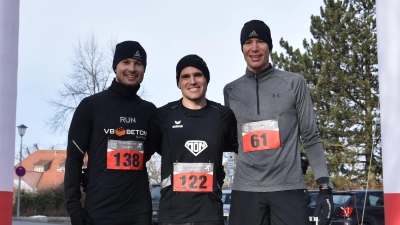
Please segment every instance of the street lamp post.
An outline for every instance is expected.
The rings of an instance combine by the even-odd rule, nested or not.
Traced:
[[[22,124],[18,126],[17,125],[19,134],[21,136],[20,153],[20,159],[19,166],[23,166],[21,165],[22,161],[22,140],[26,130],[27,128],[29,128],[24,125]],[[18,200],[17,213],[17,217],[21,216],[20,215],[20,201],[21,183],[21,176],[19,176],[18,191]]]

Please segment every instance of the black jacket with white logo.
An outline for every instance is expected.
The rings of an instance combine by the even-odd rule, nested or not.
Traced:
[[[237,151],[237,135],[236,120],[232,111],[228,108],[217,103],[207,100],[207,105],[203,108],[199,110],[191,110],[184,107],[181,100],[168,104],[158,109],[151,120],[148,137],[146,141],[146,153],[151,153],[146,157],[149,158],[154,151],[158,152],[162,157],[161,180],[161,195],[159,213],[159,222],[179,223],[223,220],[223,215],[221,197],[221,189],[225,175],[224,168],[222,162],[223,152]],[[173,178],[173,163],[213,163],[213,179],[212,192],[178,192],[173,190],[174,185]],[[199,186],[203,180],[197,177],[186,177],[186,185]]]
[[[153,104],[142,99],[135,94],[140,87],[128,88],[114,81],[109,89],[86,98],[82,100],[75,112],[69,129],[65,177],[65,193],[67,212],[71,214],[82,207],[80,201],[81,196],[80,187],[84,154],[88,152],[88,182],[86,188],[85,210],[94,218],[113,218],[133,215],[147,212],[151,212],[151,199],[149,188],[147,170],[144,164],[142,170],[117,170],[107,169],[107,152],[110,147],[109,140],[116,142],[127,141],[137,141],[144,142],[147,135],[150,117],[156,108]],[[119,163],[129,164],[133,162],[131,158],[121,156]]]

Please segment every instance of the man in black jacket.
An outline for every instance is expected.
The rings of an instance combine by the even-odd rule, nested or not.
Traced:
[[[196,55],[189,55],[182,58],[178,63],[176,69],[177,84],[182,93],[182,99],[168,104],[158,109],[151,120],[148,138],[145,144],[150,153],[157,151],[162,157],[161,180],[161,195],[158,220],[160,225],[173,225],[177,224],[194,225],[223,225],[223,211],[221,199],[221,189],[225,175],[222,163],[223,152],[230,151],[237,151],[236,121],[233,112],[228,108],[205,98],[210,75],[208,68],[203,59]]]
[[[146,52],[138,42],[132,41],[126,41],[117,44],[113,62],[113,67],[116,77],[109,88],[104,91],[83,99],[75,111],[69,130],[65,177],[65,191],[66,207],[71,219],[72,225],[84,225],[88,224],[101,225],[118,224],[125,225],[151,225],[151,199],[147,171],[144,160],[144,151],[143,144],[148,132],[148,123],[151,115],[157,108],[151,103],[143,100],[136,94],[143,79],[146,66]],[[88,154],[86,190],[85,208],[81,206],[81,179],[84,154]]]

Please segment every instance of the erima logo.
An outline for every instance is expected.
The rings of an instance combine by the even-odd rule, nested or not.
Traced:
[[[196,156],[206,149],[208,146],[206,142],[205,141],[195,140],[190,140],[185,143],[185,147],[194,155]]]
[[[258,34],[253,30],[249,35],[249,37],[258,36]]]
[[[138,50],[134,55],[136,57],[141,58],[141,56]]]
[[[127,124],[132,123],[136,123],[135,116],[134,118],[128,117],[120,117],[120,123],[129,123]]]
[[[142,130],[128,129],[122,128],[124,127],[118,127],[120,128],[112,129],[104,129],[104,132],[107,134],[114,134],[118,136],[130,135],[134,135],[147,136],[147,132]]]
[[[173,125],[172,128],[183,128],[183,125],[180,125],[181,121],[182,120],[178,121],[174,121],[176,125]]]

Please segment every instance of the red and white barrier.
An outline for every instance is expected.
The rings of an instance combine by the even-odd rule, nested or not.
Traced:
[[[396,225],[400,224],[400,177],[399,173],[400,149],[400,138],[398,129],[400,128],[400,35],[400,1],[396,0],[376,0],[377,12],[378,58],[379,71],[380,99],[381,125],[382,133],[383,176],[384,182],[385,225]]]
[[[19,25],[19,0],[0,0],[0,109],[0,166],[0,225],[12,225],[13,191],[15,145],[16,129],[16,112],[17,90],[18,51]]]

